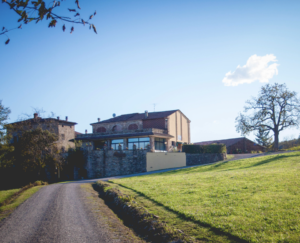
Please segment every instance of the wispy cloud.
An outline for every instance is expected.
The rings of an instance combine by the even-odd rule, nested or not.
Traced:
[[[277,68],[279,64],[273,62],[277,62],[276,57],[272,54],[267,55],[263,56],[252,55],[247,61],[246,65],[242,66],[238,65],[235,71],[226,73],[225,78],[221,81],[227,86],[235,86],[246,83],[251,83],[258,80],[260,82],[265,83],[269,81],[273,76],[278,74],[278,70]],[[271,62],[273,64],[268,64]]]

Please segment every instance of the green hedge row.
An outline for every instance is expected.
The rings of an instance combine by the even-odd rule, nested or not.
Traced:
[[[199,153],[226,153],[226,146],[223,144],[214,144],[212,145],[183,145],[182,151],[188,153],[198,154]]]

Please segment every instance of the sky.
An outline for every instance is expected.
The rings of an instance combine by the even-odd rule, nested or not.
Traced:
[[[111,118],[113,113],[117,115],[147,111],[161,111],[179,109],[191,120],[191,142],[240,137],[235,128],[235,119],[243,109],[246,101],[258,95],[262,86],[267,84],[286,83],[288,90],[300,92],[300,47],[300,1],[247,1],[151,0],[137,1],[132,0],[96,1],[80,1],[80,13],[86,20],[96,9],[97,13],[92,20],[97,29],[97,35],[86,26],[74,25],[75,31],[70,35],[71,24],[66,24],[66,32],[62,31],[63,22],[58,22],[56,28],[48,28],[48,22],[44,20],[38,24],[30,23],[5,35],[0,35],[0,99],[3,105],[11,109],[10,122],[14,122],[23,114],[33,114],[33,108],[43,109],[45,117],[52,111],[63,120],[67,115],[70,121],[77,122],[76,131],[84,133],[85,129],[91,132],[91,123]],[[0,27],[4,26],[8,29],[18,27],[18,16],[5,5],[0,3]],[[279,139],[298,137],[300,133],[298,128],[281,131]],[[66,8],[76,8],[74,1],[62,1],[58,13],[70,16]],[[251,133],[248,137],[255,140],[255,134]],[[5,45],[6,38],[10,38],[10,43]]]

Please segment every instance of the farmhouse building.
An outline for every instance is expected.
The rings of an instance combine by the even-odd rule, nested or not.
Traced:
[[[83,146],[91,146],[92,150],[102,149],[105,145],[110,149],[118,150],[118,148],[132,150],[134,146],[139,149],[144,149],[150,146],[150,151],[169,151],[175,148],[181,150],[184,143],[190,143],[190,120],[179,110],[170,110],[172,111],[152,112],[125,114],[118,116],[113,115],[113,118],[102,121],[98,117],[98,122],[90,124],[92,127],[92,133],[88,134],[80,134],[76,136],[76,140],[80,140],[83,142]]]
[[[236,138],[220,140],[206,141],[194,143],[194,144],[199,145],[221,144],[225,144],[227,149],[227,153],[229,154],[244,153],[251,153],[251,151],[259,151],[263,152],[265,151],[265,147],[258,144],[244,137],[240,137],[242,138]]]
[[[58,116],[57,119],[53,118],[44,118],[38,117],[38,113],[34,113],[34,118],[25,120],[19,122],[9,123],[10,127],[7,132],[12,135],[12,143],[16,142],[21,135],[23,131],[35,129],[39,127],[43,129],[43,130],[47,130],[51,132],[56,134],[58,138],[57,143],[56,141],[57,148],[63,151],[69,148],[74,148],[74,142],[70,141],[75,138],[75,125],[78,123],[68,121],[68,116],[65,120],[61,120]]]

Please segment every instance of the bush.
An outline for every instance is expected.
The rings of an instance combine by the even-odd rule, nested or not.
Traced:
[[[45,182],[40,180],[35,182],[34,181],[33,186],[49,185],[48,184],[48,182]]]
[[[213,144],[211,145],[183,145],[182,151],[188,153],[196,154],[203,153],[226,153],[226,146],[223,144]]]

